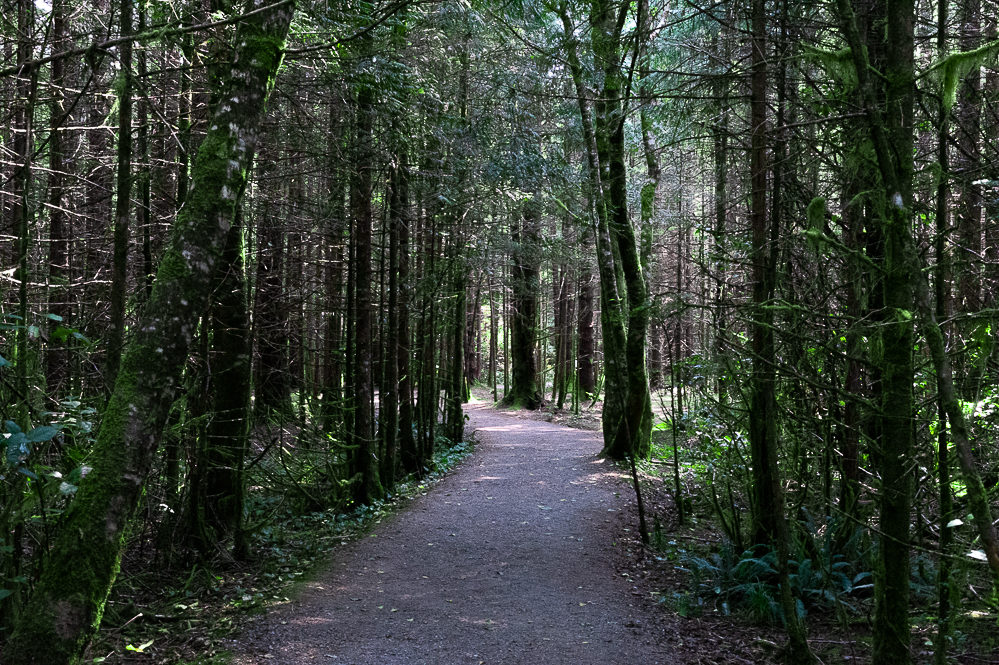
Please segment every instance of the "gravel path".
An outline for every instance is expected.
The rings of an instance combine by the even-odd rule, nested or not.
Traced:
[[[582,664],[665,665],[674,662],[661,643],[661,614],[615,570],[624,555],[616,542],[630,517],[632,494],[614,467],[598,458],[601,435],[519,417],[473,404],[467,410],[480,445],[449,477],[363,538],[336,553],[330,570],[305,586],[295,601],[269,612],[236,645],[235,665],[321,663],[359,665],[486,664],[578,665]]]

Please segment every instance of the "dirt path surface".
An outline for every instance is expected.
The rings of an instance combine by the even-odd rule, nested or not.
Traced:
[[[295,601],[269,612],[236,645],[235,665],[322,663],[360,665],[485,664],[534,664],[543,665],[618,664],[667,665],[674,662],[663,645],[662,614],[615,569],[623,556],[615,540],[621,536],[632,495],[614,467],[598,458],[601,435],[504,414],[478,404],[467,409],[480,445],[453,474],[359,541],[348,545],[335,555],[331,569],[306,586]]]

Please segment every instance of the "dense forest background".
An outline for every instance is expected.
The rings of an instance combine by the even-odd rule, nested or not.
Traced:
[[[674,528],[708,513],[726,545],[684,561],[695,583],[670,601],[679,612],[698,612],[711,603],[785,625],[791,662],[811,662],[805,632],[813,615],[871,623],[875,663],[910,663],[910,624],[917,609],[938,664],[967,649],[961,636],[982,621],[995,625],[999,555],[994,518],[999,483],[996,295],[999,290],[999,10],[993,0],[679,1],[350,2],[123,0],[5,0],[0,22],[0,205],[0,405],[5,443],[0,475],[0,636],[6,663],[74,663],[97,630],[122,561],[177,571],[258,557],[262,542],[295,515],[357,513],[394,495],[399,482],[431,473],[464,433],[463,404],[477,385],[506,406],[601,414],[606,454],[663,478],[674,496]],[[657,521],[652,546],[668,541]]]

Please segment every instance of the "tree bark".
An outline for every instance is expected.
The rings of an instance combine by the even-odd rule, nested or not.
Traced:
[[[775,292],[777,240],[779,233],[776,216],[767,217],[767,85],[768,73],[766,51],[767,17],[765,0],[753,0],[751,12],[752,49],[750,129],[751,133],[750,176],[751,183],[750,220],[752,231],[752,346],[753,358],[751,379],[748,433],[753,467],[753,507],[754,545],[771,545],[775,551],[780,590],[780,601],[788,641],[783,656],[786,663],[815,663],[792,594],[789,577],[789,538],[783,489],[778,463],[776,384],[776,356],[773,309],[770,304]]]
[[[201,492],[196,505],[199,533],[193,534],[203,555],[210,556],[224,543],[230,543],[237,557],[245,557],[247,544],[240,529],[243,515],[244,495],[243,468],[248,442],[252,369],[248,308],[242,258],[242,214],[237,211],[229,231],[221,261],[217,300],[212,303],[207,324],[211,326],[211,341],[208,355],[209,375],[210,416],[196,463],[201,467],[198,487]]]
[[[584,70],[578,54],[574,28],[566,6],[563,2],[558,9],[563,28],[566,52],[576,93],[586,154],[587,192],[587,210],[593,215],[596,256],[599,279],[600,315],[604,363],[604,400],[602,418],[602,426],[605,448],[613,441],[625,416],[627,393],[627,361],[625,353],[626,332],[617,280],[617,272],[608,220],[608,210],[604,193],[603,175],[601,171],[597,132],[584,80]]]
[[[50,287],[49,312],[59,318],[51,321],[49,336],[50,340],[46,361],[46,388],[49,394],[59,395],[68,370],[67,339],[57,339],[53,333],[61,326],[69,326],[69,294],[66,288],[68,265],[68,239],[67,218],[64,208],[65,171],[63,132],[62,125],[66,122],[65,95],[65,61],[57,58],[51,64],[51,99],[49,109],[49,158],[48,193],[49,227],[48,282]],[[64,49],[66,45],[66,21],[64,0],[52,0],[52,35],[53,49]]]
[[[286,235],[278,222],[280,211],[274,202],[263,200],[257,216],[257,245],[256,288],[254,296],[254,335],[256,339],[257,355],[254,373],[254,410],[258,418],[281,420],[292,416],[290,353],[289,347],[290,323],[289,295],[285,289]],[[262,155],[258,171],[261,179],[271,178],[273,171],[273,162],[269,153],[266,158]]]
[[[37,86],[37,73],[30,63],[33,45],[32,35],[35,28],[34,5],[30,0],[20,0],[17,4],[17,27],[16,58],[18,69],[15,87],[17,98],[13,114],[14,118],[13,155],[16,162],[11,183],[13,204],[11,214],[12,226],[15,231],[15,276],[18,286],[17,315],[20,323],[15,332],[15,366],[16,370],[15,389],[18,394],[25,397],[29,395],[29,305],[28,301],[30,225],[33,214],[31,208],[34,103]],[[27,409],[29,405],[23,403],[22,408]],[[19,419],[28,414],[19,414]]]
[[[154,290],[142,313],[138,334],[127,347],[117,381],[103,419],[91,463],[93,467],[81,483],[45,567],[5,649],[3,661],[11,665],[58,665],[75,663],[98,624],[121,561],[125,531],[134,511],[150,468],[196,328],[197,319],[205,309],[217,277],[216,271],[252,158],[264,108],[278,68],[294,5],[290,1],[267,13],[256,14],[240,23],[236,41],[238,48],[223,98],[201,147],[193,173],[195,186],[184,209],[178,215],[170,244],[160,264]]]
[[[540,244],[540,225],[541,203],[532,199],[523,201],[520,220],[511,224],[511,240],[513,247],[511,254],[511,285],[513,296],[513,309],[510,352],[512,368],[512,380],[510,388],[503,400],[503,405],[534,410],[542,405],[542,397],[538,382],[538,374],[535,356],[538,311]]]
[[[627,5],[621,5],[616,16],[612,4],[606,0],[593,0],[590,13],[594,56],[598,68],[603,74],[603,85],[595,119],[596,148],[602,177],[604,205],[618,272],[623,273],[627,305],[619,301],[616,314],[625,330],[623,366],[613,367],[609,362],[606,369],[608,380],[607,390],[611,389],[610,375],[612,371],[621,372],[625,398],[624,409],[619,416],[605,414],[605,421],[610,420],[611,438],[604,441],[604,453],[615,459],[623,459],[630,455],[644,457],[649,453],[652,422],[651,402],[646,365],[646,344],[650,307],[635,231],[628,213],[624,131],[625,121],[625,82],[620,70],[621,28]],[[605,337],[605,353],[614,343]]]
[[[593,254],[593,234],[591,228],[585,228],[581,233],[580,241],[583,248],[583,257],[580,263],[577,302],[577,344],[576,359],[577,387],[582,396],[592,397],[596,389],[596,380],[593,361],[595,345],[594,314],[594,287],[590,256]]]
[[[969,73],[959,84],[954,118],[955,142],[954,178],[958,196],[954,222],[957,230],[957,244],[955,253],[953,271],[957,281],[957,294],[959,301],[959,311],[970,314],[977,314],[982,306],[980,265],[982,261],[982,222],[983,200],[980,181],[982,177],[981,168],[982,91],[980,67],[973,67]],[[971,51],[981,46],[981,0],[960,0],[957,4],[958,46],[961,51]],[[974,389],[962,390],[972,400]],[[975,381],[964,381],[966,385]]]
[[[881,478],[879,502],[881,537],[876,575],[873,665],[905,665],[911,662],[909,643],[910,516],[912,500],[912,475],[908,467],[913,445],[911,421],[914,413],[913,382],[913,278],[905,252],[912,242],[911,223],[913,152],[912,115],[914,95],[914,9],[912,0],[886,0],[887,30],[885,36],[884,90],[877,90],[870,74],[870,64],[849,0],[837,0],[837,11],[852,57],[881,178],[885,251],[881,265],[884,275],[883,304],[886,314],[878,347],[882,357],[875,360],[881,371],[880,420],[877,457]],[[877,103],[879,92],[883,92],[885,103],[883,107]]]
[[[408,151],[405,146],[400,149],[397,178],[399,214],[398,241],[398,315],[396,333],[399,412],[398,422],[399,434],[398,446],[403,467],[408,473],[420,469],[413,428],[414,424],[412,343],[410,324],[410,308],[412,300],[409,247],[412,216],[409,205],[409,172]]]
[[[105,379],[110,387],[114,385],[120,367],[125,326],[125,314],[128,283],[128,257],[131,209],[132,173],[132,41],[126,41],[119,46],[118,121],[116,196],[114,215],[114,238],[111,292],[110,296],[111,324],[108,336],[108,352],[105,368]],[[120,0],[119,5],[119,31],[121,36],[133,34],[133,0]]]
[[[374,157],[373,130],[375,96],[373,76],[367,72],[359,74],[356,84],[356,108],[354,157],[355,165],[351,183],[351,206],[354,223],[354,307],[353,390],[351,407],[353,415],[351,466],[352,470],[354,499],[360,503],[368,504],[384,495],[380,480],[372,407],[373,389],[372,363],[374,354],[373,339],[373,309],[371,289],[372,277],[372,209]],[[361,40],[359,50],[364,58],[371,52],[372,38],[368,32]]]

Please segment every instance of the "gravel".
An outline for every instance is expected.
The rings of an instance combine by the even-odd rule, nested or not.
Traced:
[[[232,646],[235,665],[323,663],[357,665],[485,664],[604,665],[665,665],[677,662],[663,645],[668,618],[621,571],[633,497],[619,470],[598,456],[601,446],[600,433],[575,430],[474,404],[466,409],[478,441],[475,452],[449,476],[363,538],[336,551],[329,569],[304,586],[293,601],[270,610]]]

